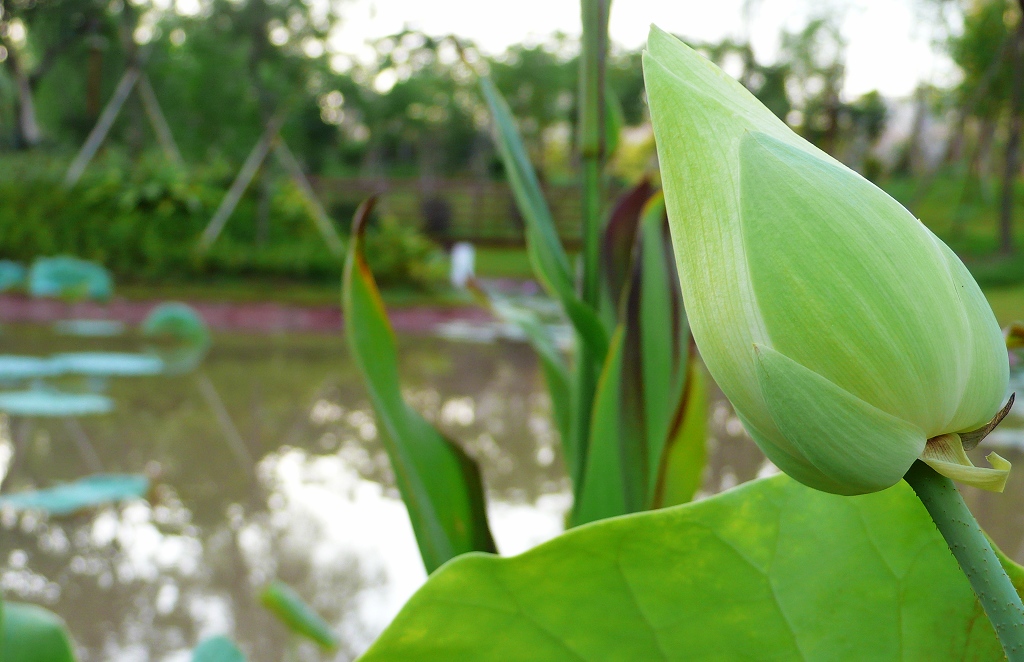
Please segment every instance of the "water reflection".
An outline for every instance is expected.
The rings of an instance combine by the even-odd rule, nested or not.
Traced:
[[[399,500],[365,392],[339,337],[219,336],[199,371],[172,376],[112,378],[100,386],[116,405],[111,414],[75,420],[76,432],[63,421],[24,418],[0,419],[0,472],[3,492],[43,486],[82,475],[96,462],[106,471],[149,473],[157,484],[152,499],[62,520],[46,520],[32,514],[0,513],[0,586],[7,597],[43,603],[66,618],[84,661],[189,660],[188,651],[204,636],[225,633],[236,639],[254,662],[283,660],[291,644],[282,627],[257,603],[257,591],[276,577],[294,586],[340,633],[344,646],[332,659],[350,660],[367,646],[425,577],[404,507]],[[515,554],[558,534],[570,501],[542,377],[530,349],[516,342],[479,343],[408,337],[401,341],[402,372],[407,398],[427,417],[481,462],[496,542],[503,553]],[[775,471],[746,435],[728,403],[716,391],[709,400],[709,459],[701,497]],[[1024,471],[1012,472],[1007,496],[967,492],[975,510],[1007,553],[1024,558]],[[2,353],[46,355],[61,351],[137,351],[130,338],[67,338],[33,329],[6,329]],[[65,376],[55,383],[67,391],[96,391],[97,383]],[[313,647],[302,644],[295,659],[329,659]],[[1024,467],[1024,450],[999,451]],[[96,457],[83,455],[77,435],[88,441]],[[1007,421],[1021,428],[1024,419]]]
[[[283,630],[255,599],[260,586],[275,577],[290,583],[337,628],[345,643],[334,659],[351,659],[370,642],[426,577],[362,385],[338,337],[219,337],[206,361],[194,374],[109,379],[101,388],[117,405],[109,415],[66,421],[13,417],[0,432],[0,468],[5,492],[44,486],[94,470],[147,472],[157,478],[152,503],[138,502],[64,520],[44,520],[33,514],[3,513],[0,586],[7,597],[43,603],[66,618],[84,660],[185,660],[197,640],[214,633],[230,633],[255,660],[282,660],[291,643]],[[482,463],[496,539],[503,553],[517,553],[559,533],[569,501],[542,381],[529,349],[517,344],[454,343],[420,338],[402,341],[403,375],[409,401]],[[63,351],[132,351],[132,341],[124,338],[62,338],[37,329],[7,329],[3,352],[44,356]],[[96,390],[96,383],[64,376],[53,383],[70,392]],[[299,659],[326,659],[320,652],[302,645]],[[92,460],[79,453],[78,435],[95,451]]]

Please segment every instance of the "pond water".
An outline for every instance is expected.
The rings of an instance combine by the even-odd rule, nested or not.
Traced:
[[[199,369],[177,376],[102,377],[83,375],[47,380],[63,389],[107,395],[114,403],[111,413],[73,418],[0,417],[0,473],[4,493],[67,481],[94,471],[147,473],[155,479],[152,497],[62,520],[6,511],[0,517],[0,585],[6,598],[42,603],[66,619],[84,661],[185,661],[196,641],[213,634],[230,634],[254,661],[352,659],[371,642],[425,578],[405,511],[399,500],[363,387],[340,334],[329,336],[219,335]],[[493,531],[502,554],[515,554],[558,534],[570,500],[542,377],[529,347],[513,341],[469,342],[419,336],[401,338],[402,375],[409,401],[481,462]],[[727,402],[717,391],[710,400],[709,460],[701,496],[774,471],[746,435]],[[296,647],[279,624],[258,604],[257,591],[275,577],[293,585],[342,635],[343,648],[331,659],[304,643]],[[1024,471],[1016,470],[1004,496],[966,491],[972,507],[997,541],[1010,554],[1024,561]],[[140,343],[124,338],[69,338],[40,327],[4,327],[1,353],[43,356],[72,351],[138,351]],[[1024,468],[1022,418],[1009,418],[997,438],[1000,453]]]

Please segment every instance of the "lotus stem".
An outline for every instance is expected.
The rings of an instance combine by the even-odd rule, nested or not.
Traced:
[[[922,461],[916,461],[904,477],[914,490],[928,511],[968,580],[995,630],[1007,658],[1011,662],[1024,662],[1024,605],[989,542],[952,481],[936,472]]]

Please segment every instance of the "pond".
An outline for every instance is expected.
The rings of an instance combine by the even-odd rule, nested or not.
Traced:
[[[46,380],[62,389],[108,396],[114,404],[109,413],[63,419],[0,415],[0,469],[5,493],[67,481],[94,471],[147,473],[155,480],[150,498],[60,520],[4,511],[0,516],[0,587],[7,598],[42,603],[66,619],[84,661],[188,661],[188,652],[202,637],[226,632],[238,641],[253,661],[352,659],[374,639],[425,577],[404,508],[397,494],[365,392],[340,335],[219,335],[199,369],[178,376],[64,376]],[[402,376],[409,401],[481,463],[493,530],[500,552],[513,555],[558,534],[571,501],[541,373],[529,347],[516,341],[466,342],[423,336],[401,337]],[[709,460],[700,497],[774,471],[746,435],[727,402],[717,391],[710,400]],[[258,589],[274,578],[291,583],[342,635],[343,648],[331,659],[304,643],[295,650],[284,630],[257,602]],[[978,517],[1008,554],[1024,561],[1024,471],[1016,470],[1004,496],[966,491]],[[0,336],[4,354],[43,356],[75,351],[139,351],[140,343],[124,338],[70,338],[43,327],[7,326]],[[996,438],[1000,453],[1024,469],[1022,419],[1010,417]]]

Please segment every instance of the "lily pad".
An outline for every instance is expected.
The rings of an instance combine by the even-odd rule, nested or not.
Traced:
[[[0,292],[5,292],[23,284],[26,277],[26,270],[24,266],[16,262],[8,260],[0,260]]]
[[[0,355],[0,380],[8,381],[56,376],[62,372],[62,367],[51,359],[31,356],[9,355]]]
[[[62,369],[66,373],[96,376],[139,376],[160,374],[164,369],[164,362],[157,356],[149,354],[141,354],[110,352],[83,352],[81,353],[68,353],[55,355],[53,359]]]
[[[69,417],[109,413],[113,408],[113,401],[104,395],[69,393],[40,389],[36,390],[0,392],[0,411],[18,416],[57,417]]]
[[[54,326],[56,332],[63,335],[83,337],[113,337],[123,334],[125,330],[125,323],[115,320],[85,319],[59,320]]]
[[[73,649],[62,619],[48,610],[33,604],[10,602],[4,602],[2,610],[2,633],[0,637],[0,660],[7,662],[75,662]]]
[[[435,571],[361,660],[473,661],[652,660],[1003,660],[1002,650],[969,585],[920,502],[904,482],[882,492],[847,498],[815,491],[782,475],[749,483],[701,502],[601,521],[572,530],[517,557],[506,558],[480,553],[465,554]]]
[[[35,297],[57,297],[78,299],[85,298],[103,300],[109,299],[113,293],[113,283],[109,272],[102,266],[96,263],[67,256],[36,259],[28,273],[28,293]]]
[[[164,339],[184,343],[195,346],[207,346],[210,341],[210,333],[207,325],[201,314],[189,305],[178,302],[166,302],[158,305],[147,315],[141,327],[143,335],[156,339]]]
[[[44,489],[0,495],[0,507],[7,507],[21,510],[41,510],[55,516],[67,516],[80,511],[126,500],[145,497],[149,490],[150,482],[146,476],[135,474],[96,474],[71,482]]]
[[[221,635],[205,638],[193,651],[192,662],[246,662],[245,656],[230,639]]]

